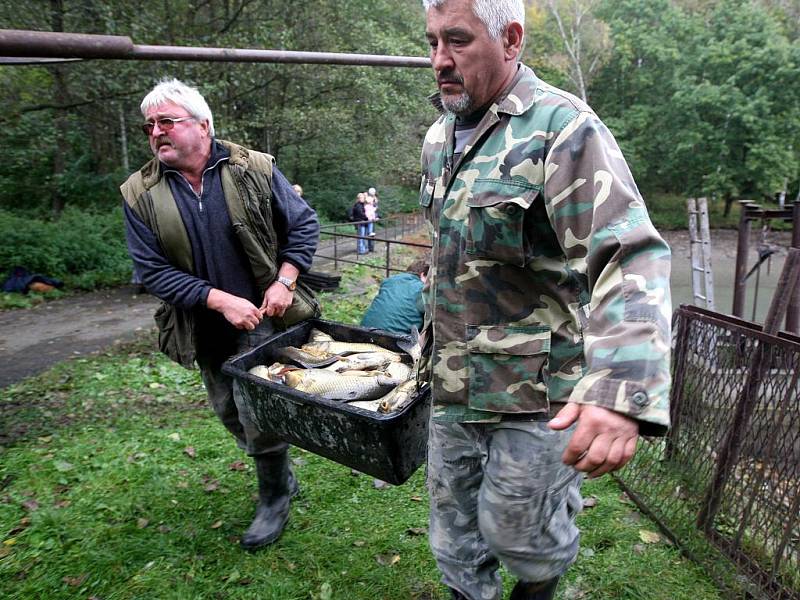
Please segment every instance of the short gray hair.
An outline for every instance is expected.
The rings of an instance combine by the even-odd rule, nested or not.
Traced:
[[[523,0],[472,0],[472,10],[476,17],[484,24],[491,39],[498,39],[510,22],[517,22],[524,27],[525,21],[525,8]],[[440,7],[449,0],[421,0],[426,11],[433,7]]]
[[[165,78],[158,83],[144,98],[141,104],[140,109],[144,117],[149,109],[168,102],[176,104],[182,107],[193,117],[199,121],[208,120],[209,133],[213,138],[214,134],[213,116],[210,109],[204,98],[197,89],[189,86],[175,78]]]

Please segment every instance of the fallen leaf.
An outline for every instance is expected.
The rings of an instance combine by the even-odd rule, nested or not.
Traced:
[[[586,558],[591,558],[595,556],[595,550],[591,548],[585,547],[580,549],[580,555]]]
[[[210,529],[216,529],[220,528],[223,524],[223,521],[221,520],[217,520],[217,521],[213,523],[210,527],[212,528]]]
[[[184,453],[190,457],[191,458],[196,458],[196,451],[194,447],[188,446],[184,449]]]
[[[85,582],[88,577],[88,574],[83,574],[76,577],[66,576],[62,578],[63,582],[71,586],[76,587],[81,586]]]
[[[165,525],[161,525],[158,527],[158,531],[161,533],[168,533],[171,531],[171,527]]]
[[[357,540],[353,542],[353,546],[357,547],[361,547],[365,546],[366,542],[361,540]]]
[[[39,508],[39,504],[36,500],[31,498],[23,502],[22,505],[25,508],[30,511],[34,511],[38,509]]]
[[[620,494],[619,499],[622,503],[634,505],[632,504],[635,504],[628,495],[628,494],[624,492]]]
[[[304,466],[308,462],[302,458],[298,457],[295,458],[293,458],[291,462],[296,466],[301,467],[299,466]]]
[[[70,506],[71,502],[70,500],[60,500],[54,503],[54,507],[59,508],[65,508],[69,506]]]
[[[0,548],[0,559],[5,557],[11,554],[12,551],[10,547],[4,546]]]
[[[646,530],[639,530],[639,537],[641,541],[647,544],[652,544],[657,543],[661,541],[661,537],[658,533]]]
[[[138,518],[137,521],[137,526],[139,529],[143,529],[147,527],[149,523],[149,520],[145,518]]]
[[[400,561],[400,555],[395,553],[388,553],[380,554],[375,557],[377,561],[380,565],[390,567]]]
[[[243,461],[239,460],[238,460],[228,465],[229,470],[234,471],[243,471],[247,469],[246,465]]]
[[[152,382],[148,385],[151,389],[155,389],[165,387],[164,385],[158,382]]]
[[[16,538],[9,538],[5,540],[4,539],[3,544],[5,546],[13,546],[16,542]]]
[[[374,479],[373,482],[373,487],[376,489],[386,489],[392,486],[391,485],[391,484],[382,480],[378,479]]]
[[[583,499],[583,507],[584,509],[596,507],[598,503],[598,499],[594,496],[590,496],[588,497]]]
[[[427,528],[423,527],[413,527],[415,528],[410,528],[406,530],[407,535],[416,536],[426,535],[427,533]]]
[[[329,582],[324,582],[321,586],[319,596],[319,600],[332,600],[333,595],[332,594],[332,587]]]
[[[66,472],[71,470],[75,467],[71,463],[64,461],[55,461],[54,464],[55,469],[60,472]]]
[[[41,436],[43,437],[38,437],[37,440],[43,443],[50,443],[52,440],[52,436]]]
[[[287,569],[291,572],[295,571],[296,569],[297,568],[295,563],[290,562],[286,564]]]
[[[204,486],[204,490],[209,493],[214,491],[218,489],[219,485],[219,481],[217,480],[211,480]]]
[[[177,432],[173,432],[167,436],[169,440],[176,441],[176,442],[181,440],[181,435]]]
[[[645,553],[646,549],[645,545],[641,544],[635,544],[632,549],[635,554],[640,554]]]
[[[422,500],[423,499],[419,496],[414,495],[416,496],[410,496],[410,500],[416,502],[421,502]]]
[[[176,487],[183,489],[187,489],[189,486],[189,485],[188,481],[182,480],[176,484]]]

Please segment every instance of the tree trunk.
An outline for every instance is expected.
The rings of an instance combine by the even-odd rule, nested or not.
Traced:
[[[53,66],[52,70],[53,78],[53,99],[56,106],[54,110],[55,128],[55,150],[53,162],[53,175],[51,189],[51,207],[54,218],[58,218],[64,210],[65,200],[62,190],[62,181],[64,177],[66,162],[66,157],[68,153],[68,116],[66,107],[69,103],[69,95],[64,66]],[[63,31],[64,17],[63,0],[51,0],[51,21],[53,31]]]

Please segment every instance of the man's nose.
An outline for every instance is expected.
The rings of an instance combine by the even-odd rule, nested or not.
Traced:
[[[431,53],[431,60],[432,66],[435,72],[438,73],[446,69],[452,68],[454,64],[453,61],[452,56],[444,44],[439,44]]]

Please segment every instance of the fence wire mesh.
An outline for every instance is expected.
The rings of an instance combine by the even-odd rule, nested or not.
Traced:
[[[755,325],[693,307],[681,307],[676,313],[673,355],[672,427],[666,439],[642,441],[634,461],[617,476],[630,495],[686,553],[705,566],[725,590],[738,597],[800,600],[800,383],[800,339],[789,335],[775,336],[762,333]]]

